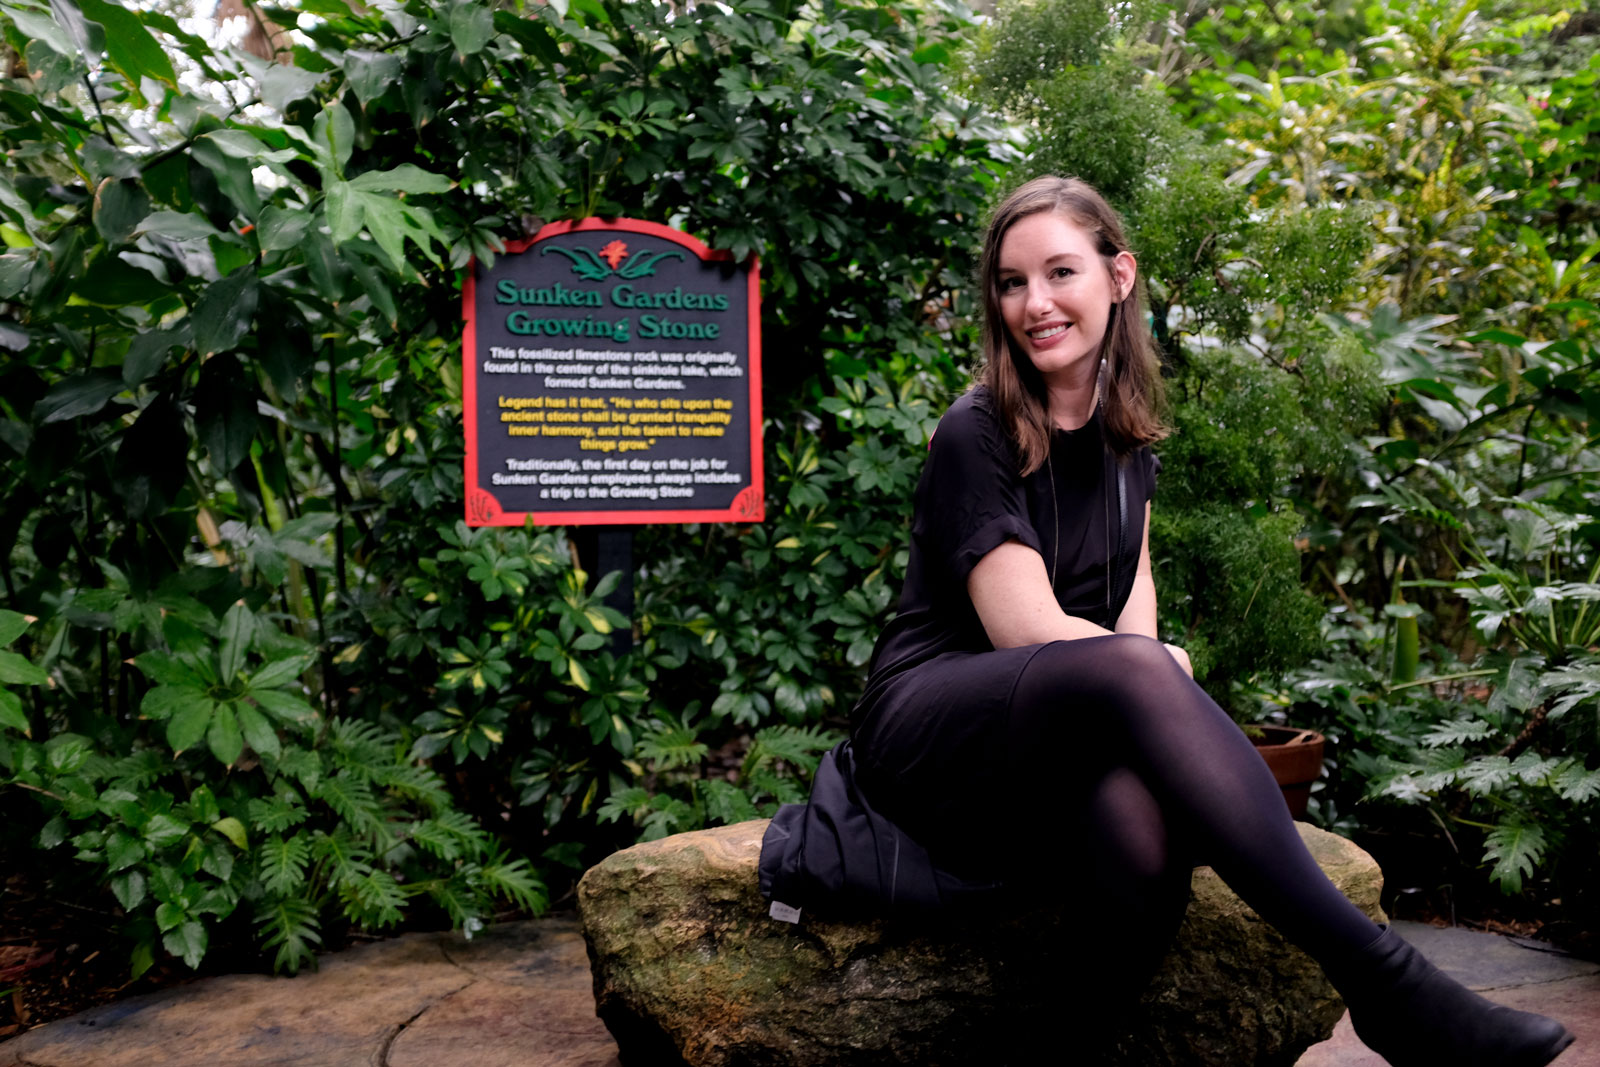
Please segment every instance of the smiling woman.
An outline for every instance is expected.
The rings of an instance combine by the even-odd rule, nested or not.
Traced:
[[[1047,893],[1068,914],[1092,914],[1114,901],[1122,924],[1086,924],[1077,947],[1096,970],[1096,1011],[1109,1020],[1135,999],[1183,915],[1192,866],[1209,864],[1256,913],[1317,960],[1347,1000],[1358,1036],[1396,1067],[1450,1063],[1489,1067],[1539,1067],[1573,1040],[1554,1020],[1492,1005],[1439,972],[1389,929],[1376,926],[1326,878],[1301,841],[1277,784],[1245,735],[1193,680],[1183,651],[1157,641],[1156,596],[1146,531],[1158,464],[1147,446],[1162,435],[1153,344],[1139,309],[1136,264],[1113,209],[1083,181],[1042,177],[1019,188],[993,214],[981,257],[986,362],[978,384],[944,413],[916,490],[910,556],[897,614],[875,645],[866,690],[852,712],[851,750],[828,774],[851,777],[870,818],[839,810],[825,785],[814,825],[848,826],[881,816],[925,850],[934,871],[906,894],[897,865],[882,896],[891,904],[921,890],[941,901],[953,882]],[[841,855],[850,849],[809,848],[780,813],[767,834],[762,862],[774,904],[827,906],[806,896],[804,879],[778,884],[809,855]],[[1024,812],[1051,812],[1049,834],[1075,843],[1072,877],[1044,859],[1038,824],[1000,816],[999,797]],[[1041,773],[1041,754],[1072,753],[1071,773]],[[827,886],[831,872],[815,870],[810,884]]]

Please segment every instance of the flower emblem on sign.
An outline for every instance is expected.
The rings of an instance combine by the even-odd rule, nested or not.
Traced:
[[[565,255],[572,261],[574,273],[587,280],[601,281],[613,275],[629,280],[656,274],[655,265],[665,259],[685,259],[685,254],[681,250],[673,249],[658,252],[642,249],[630,253],[626,244],[620,240],[614,240],[600,248],[598,252],[581,246],[567,247],[548,245],[541,249],[541,255],[555,252]]]

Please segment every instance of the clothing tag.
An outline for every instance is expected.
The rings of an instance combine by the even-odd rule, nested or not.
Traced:
[[[798,923],[801,915],[801,910],[773,899],[769,911],[769,916],[779,921],[790,923]]]

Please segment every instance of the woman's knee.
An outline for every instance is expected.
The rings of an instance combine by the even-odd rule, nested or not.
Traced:
[[[1157,693],[1164,687],[1188,682],[1188,677],[1161,642],[1139,634],[1113,634],[1107,636],[1055,642],[1042,646],[1026,667],[1019,682],[1019,696],[1044,691],[1121,703]]]

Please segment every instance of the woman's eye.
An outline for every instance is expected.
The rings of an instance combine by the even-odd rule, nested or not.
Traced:
[[[1059,267],[1053,272],[1054,276],[1062,278],[1070,276],[1074,273],[1071,268]]]
[[[1008,292],[1014,290],[1022,284],[1021,279],[1015,278],[1007,278],[1000,281],[1000,288],[1002,292]]]

